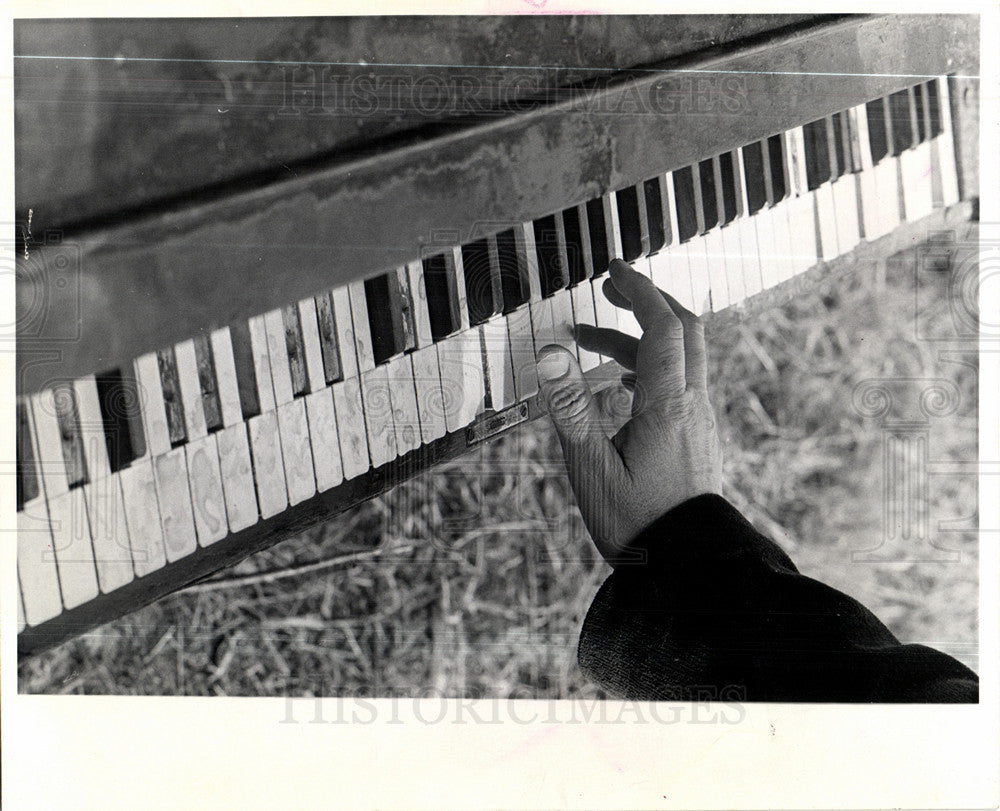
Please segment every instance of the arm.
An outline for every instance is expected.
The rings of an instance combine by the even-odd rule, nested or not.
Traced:
[[[721,496],[721,452],[708,399],[703,328],[698,319],[618,259],[603,290],[612,303],[632,310],[644,332],[640,340],[612,330],[581,328],[576,336],[582,346],[613,358],[635,375],[632,415],[617,433],[602,415],[571,353],[555,347],[545,348],[538,359],[541,393],[558,432],[580,509],[597,548],[615,569],[594,600],[581,633],[579,660],[583,670],[614,694],[633,699],[696,698],[711,693],[774,701],[977,701],[978,683],[974,673],[943,653],[918,645],[901,645],[882,623],[856,600],[801,574],[780,548],[759,533]]]
[[[588,676],[615,695],[636,699],[688,699],[709,696],[758,701],[978,702],[978,680],[973,672],[952,658],[922,645],[902,645],[872,613],[851,597],[799,573],[784,551],[753,528],[734,507],[718,495],[701,495],[671,510],[637,538],[632,548],[645,553],[645,564],[620,565],[599,591],[584,622],[578,651],[580,666]]]

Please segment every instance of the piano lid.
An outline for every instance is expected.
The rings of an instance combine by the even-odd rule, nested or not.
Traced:
[[[624,68],[653,63],[822,17],[815,15],[678,15],[672,16],[345,17],[272,19],[16,20],[14,26],[16,206],[19,221],[32,209],[32,229],[61,228],[257,173],[256,183],[293,176],[297,162],[358,147],[463,113],[477,113]]]

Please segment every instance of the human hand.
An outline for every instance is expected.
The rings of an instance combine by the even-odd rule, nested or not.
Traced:
[[[643,331],[641,340],[614,330],[579,325],[576,335],[579,345],[612,358],[635,376],[631,419],[609,439],[605,420],[574,356],[563,347],[548,345],[539,352],[538,367],[541,395],[559,435],[571,483],[586,525],[600,553],[613,565],[622,560],[621,551],[656,519],[675,506],[703,493],[721,493],[721,448],[707,391],[704,328],[698,318],[621,260],[613,260],[603,293],[616,306],[632,310]]]

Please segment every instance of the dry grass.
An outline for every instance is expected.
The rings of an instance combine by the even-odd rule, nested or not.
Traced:
[[[29,692],[225,695],[472,695],[527,697],[600,696],[575,668],[575,645],[583,615],[609,569],[594,556],[560,467],[560,455],[549,426],[542,421],[451,464],[423,475],[382,497],[248,560],[225,576],[251,575],[250,582],[214,586],[173,596],[20,665],[20,689]],[[933,323],[933,337],[949,337],[947,275],[920,278],[929,309],[915,317],[912,255],[859,271],[849,283],[810,295],[710,337],[713,396],[727,440],[726,493],[762,529],[788,548],[800,568],[866,602],[903,639],[936,645],[977,666],[976,476],[932,476],[929,505],[932,532],[943,521],[965,518],[964,530],[939,534],[948,548],[960,552],[958,561],[859,562],[852,553],[878,545],[881,535],[882,426],[851,405],[856,384],[874,378],[911,378],[914,388],[930,377],[953,381],[961,395],[954,413],[931,421],[930,458],[968,461],[976,458],[976,355],[949,360],[939,344],[915,337],[914,322]],[[300,571],[290,568],[321,560],[328,562]]]

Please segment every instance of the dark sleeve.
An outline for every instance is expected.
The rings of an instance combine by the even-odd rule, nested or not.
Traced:
[[[701,495],[671,510],[637,538],[629,552],[641,560],[620,563],[598,592],[583,624],[578,653],[581,669],[593,680],[618,697],[639,700],[683,700],[702,699],[795,702],[978,702],[977,674],[953,658],[926,646],[900,643],[876,617],[855,599],[799,573],[788,556],[719,495]]]

